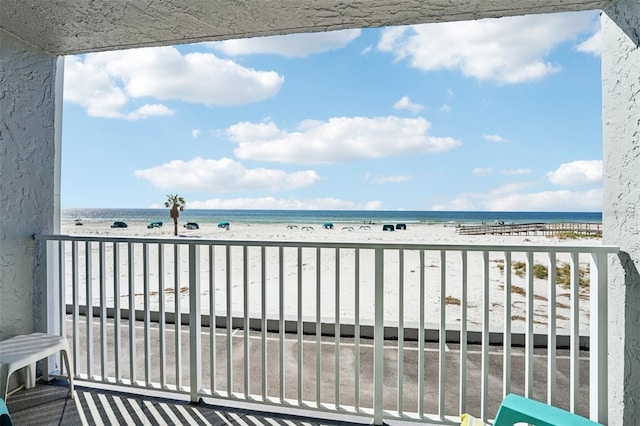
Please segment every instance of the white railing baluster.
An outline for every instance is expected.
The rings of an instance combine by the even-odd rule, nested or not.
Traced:
[[[590,391],[590,419],[603,424],[608,424],[608,370],[607,366],[608,346],[608,312],[607,279],[608,273],[607,254],[591,254],[590,265],[590,359],[589,387]]]
[[[130,382],[132,385],[136,385],[136,379],[137,375],[136,366],[136,329],[135,324],[136,320],[135,303],[135,266],[134,246],[131,242],[128,245],[128,266],[129,312],[128,324],[129,334],[129,352],[130,370],[129,368]]]
[[[334,249],[335,261],[335,320],[334,355],[334,373],[335,377],[334,381],[335,389],[335,403],[336,409],[340,410],[340,336],[341,332],[340,315],[340,250],[336,248]]]
[[[232,314],[232,291],[231,264],[231,246],[227,244],[226,249],[225,261],[226,267],[226,331],[227,369],[227,393],[230,398],[233,393],[233,354],[232,347],[233,327],[232,323],[233,319]]]
[[[483,249],[482,254],[483,280],[482,317],[482,340],[481,349],[482,353],[481,360],[482,365],[481,370],[481,420],[486,423],[489,415],[488,411],[489,383],[489,337],[490,329],[489,318],[490,308],[489,291],[490,287],[489,280],[489,252]]]
[[[574,413],[578,410],[579,396],[579,333],[580,329],[579,310],[579,254],[576,252],[571,252],[570,264],[571,272],[571,278],[570,283],[571,289],[571,305],[570,320],[571,324],[570,343],[570,411]]]
[[[250,331],[249,322],[249,288],[248,265],[248,248],[245,244],[243,247],[243,313],[244,317],[243,326],[243,339],[244,355],[243,372],[244,396],[246,400],[249,395],[250,378],[249,375],[250,368],[249,349],[250,336],[249,335]]]
[[[94,355],[93,344],[93,300],[92,263],[91,244],[89,241],[85,241],[85,285],[86,291],[85,296],[86,318],[86,343],[87,355],[86,359],[87,363],[87,377],[92,378],[94,377],[93,370],[93,359]]]
[[[551,405],[555,405],[556,399],[556,320],[556,305],[557,301],[556,290],[557,283],[556,259],[556,252],[548,252],[548,313],[547,320],[548,324],[547,363],[547,403]]]
[[[164,266],[165,252],[165,245],[158,242],[158,301],[159,317],[158,321],[159,347],[159,362],[160,386],[163,390],[167,387],[166,368],[166,319],[165,296]]]
[[[441,249],[440,254],[440,313],[439,336],[439,379],[438,396],[439,402],[438,411],[440,419],[444,419],[445,413],[445,398],[446,394],[445,390],[446,378],[446,300],[447,293],[446,278],[446,251]]]
[[[284,344],[285,327],[284,310],[284,258],[283,253],[284,247],[280,245],[278,253],[279,279],[279,359],[279,399],[280,403],[283,403],[285,399],[285,368],[284,355],[285,351]]]
[[[468,295],[468,268],[467,264],[468,260],[468,252],[463,250],[461,253],[461,320],[460,331],[460,352],[459,357],[460,367],[459,380],[460,394],[459,409],[460,413],[466,413],[467,395],[467,343],[468,339],[467,332],[467,317]]]
[[[216,335],[217,326],[216,321],[217,312],[216,314],[215,279],[215,245],[208,245],[209,253],[209,312],[210,316],[209,321],[210,368],[210,384],[212,396],[216,393],[217,388],[216,383],[217,374],[216,373],[217,368]]]
[[[261,390],[262,400],[266,401],[268,395],[267,382],[268,375],[267,338],[267,305],[266,301],[267,295],[266,283],[267,279],[266,262],[266,249],[264,245],[261,248],[260,260],[261,264],[261,349],[262,371]]]
[[[200,279],[200,245],[192,243],[188,245],[189,253],[189,314],[190,348],[190,401],[193,403],[198,402],[201,387],[202,373],[202,361],[201,338],[202,331],[201,322],[201,302]]]
[[[355,248],[354,257],[354,357],[354,409],[357,413],[360,409],[360,250]]]
[[[146,243],[142,245],[143,267],[143,319],[144,327],[143,334],[144,368],[145,382],[147,386],[151,386],[151,346],[150,329],[151,324],[150,320],[149,277],[149,247]]]
[[[316,407],[320,407],[321,403],[321,328],[322,327],[321,318],[321,248],[315,248],[316,258],[315,265],[316,263],[316,339]]]
[[[384,411],[384,402],[383,398],[384,384],[384,307],[383,303],[384,299],[384,251],[381,247],[374,250],[374,289],[375,287],[374,306],[375,311],[374,318],[374,386],[373,394],[374,425],[383,425]]]
[[[302,274],[303,272],[302,247],[298,247],[297,254],[297,346],[297,401],[298,405],[302,405],[303,399],[303,322],[302,301],[303,303],[302,294]]]
[[[181,293],[180,270],[180,244],[173,244],[174,256],[174,329],[175,361],[175,380],[176,390],[180,391],[182,387],[182,339],[181,326],[182,322],[181,317]]]
[[[397,367],[398,371],[397,382],[397,411],[399,416],[403,416],[404,396],[404,330],[404,257],[405,251],[400,249],[398,253],[399,259],[398,294],[398,360]]]
[[[418,417],[422,419],[424,416],[424,405],[425,391],[424,387],[425,375],[425,301],[425,250],[419,250],[419,267],[420,271],[419,276],[419,311],[418,334],[418,413]]]
[[[106,291],[106,273],[105,246],[105,242],[99,242],[99,276],[100,324],[100,344],[101,366],[101,377],[103,382],[107,376],[107,348],[108,344],[107,339],[107,314]]]
[[[525,343],[525,396],[528,398],[533,398],[533,360],[534,338],[534,283],[533,279],[534,259],[532,251],[527,251],[526,256],[526,320]]]
[[[60,321],[59,327],[61,336],[67,337],[66,322],[66,277],[66,246],[65,241],[58,241],[58,283],[57,287],[59,291],[58,296],[59,315],[60,315],[59,321]],[[63,362],[59,362],[60,367],[59,370],[62,374],[66,374],[67,372],[66,368]]]
[[[121,335],[121,312],[120,289],[120,244],[117,242],[113,242],[113,270],[114,298],[114,366],[116,383],[122,383],[120,356],[122,352]]]
[[[73,367],[76,377],[79,373],[78,367],[79,351],[79,293],[79,281],[78,276],[79,272],[78,257],[78,241],[72,241],[72,295],[73,311],[72,318],[73,340],[73,355],[72,359]]]
[[[511,252],[509,251],[504,252],[504,321],[503,344],[503,397],[511,392],[511,350],[512,314],[512,259]]]

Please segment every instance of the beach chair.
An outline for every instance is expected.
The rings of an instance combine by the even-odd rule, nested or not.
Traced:
[[[12,426],[13,424],[12,419],[9,412],[4,400],[4,399],[0,398],[0,426]]]
[[[602,426],[602,425],[583,417],[553,406],[514,394],[508,394],[503,400],[499,408],[493,426],[512,426],[517,423],[525,423],[537,426]],[[463,426],[480,426],[482,422],[464,413],[461,418]]]
[[[602,426],[602,425],[583,417],[562,409],[537,401],[514,394],[508,394],[503,400],[497,414],[494,422],[494,426],[511,426],[517,423],[528,423],[537,426]]]

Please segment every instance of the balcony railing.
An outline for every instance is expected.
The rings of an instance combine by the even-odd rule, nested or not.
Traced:
[[[488,422],[496,409],[493,399],[514,391],[556,405],[562,399],[568,408],[606,424],[607,418],[607,256],[619,250],[612,246],[528,245],[449,245],[205,240],[192,238],[152,238],[40,235],[40,254],[46,271],[47,329],[69,337],[77,380],[186,394],[193,400],[216,398],[368,417],[377,424],[396,419],[440,423],[456,421],[461,412],[470,412]],[[579,374],[588,348],[588,374]],[[544,380],[543,395],[533,393]],[[540,379],[540,356],[546,373]],[[514,368],[515,356],[524,361]],[[539,356],[537,346],[546,347]]]

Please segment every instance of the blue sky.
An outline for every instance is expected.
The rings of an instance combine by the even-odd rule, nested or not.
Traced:
[[[559,211],[601,211],[602,202],[602,143],[599,11],[294,35],[109,52],[66,57],[62,145],[62,207],[146,208],[162,206],[167,194],[180,193],[190,208]]]

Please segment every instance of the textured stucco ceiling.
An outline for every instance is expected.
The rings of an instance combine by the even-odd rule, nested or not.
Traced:
[[[599,9],[614,0],[386,0],[103,0],[0,0],[0,44],[3,31],[49,54],[59,55],[133,47],[164,45],[213,40],[316,31],[476,19],[538,13]]]

